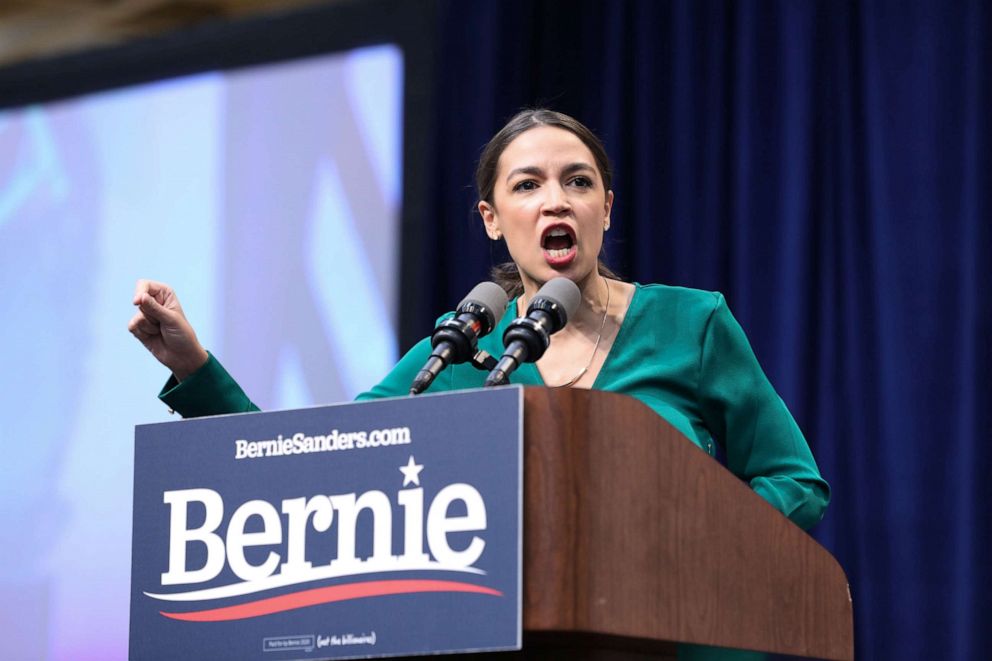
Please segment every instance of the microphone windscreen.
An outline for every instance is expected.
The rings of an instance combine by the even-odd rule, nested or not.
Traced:
[[[475,286],[458,305],[458,311],[464,311],[467,306],[480,307],[486,312],[489,329],[493,328],[499,322],[506,310],[508,302],[508,295],[502,287],[493,282],[482,282]]]
[[[564,277],[557,277],[545,283],[537,293],[534,299],[543,298],[558,304],[565,313],[565,319],[562,320],[562,325],[572,316],[578,308],[581,301],[581,294],[577,285],[569,279]]]

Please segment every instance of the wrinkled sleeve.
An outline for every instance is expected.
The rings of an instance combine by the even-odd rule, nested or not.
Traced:
[[[248,397],[242,389],[214,356],[208,352],[209,356],[208,361],[195,372],[181,382],[171,375],[159,395],[160,400],[185,418],[256,411],[260,410]]]
[[[808,529],[821,520],[829,499],[829,485],[821,476],[806,440],[792,416],[764,374],[742,329],[730,312],[722,295],[715,293],[715,305],[705,326],[700,363],[699,388],[700,406],[707,426],[726,449],[728,468],[768,502],[802,528]]]

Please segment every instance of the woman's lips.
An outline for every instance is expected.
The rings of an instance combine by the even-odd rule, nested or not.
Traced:
[[[571,247],[563,249],[544,249],[543,252],[546,262],[551,266],[558,267],[568,265],[574,260],[577,255],[577,247],[574,243]]]

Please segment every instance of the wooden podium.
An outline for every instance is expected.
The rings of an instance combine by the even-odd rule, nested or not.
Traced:
[[[525,395],[523,651],[515,657],[611,659],[675,658],[676,641],[825,659],[853,660],[853,615],[848,583],[840,566],[825,549],[638,400],[615,394],[590,390],[526,388]],[[515,658],[505,652],[491,658]]]

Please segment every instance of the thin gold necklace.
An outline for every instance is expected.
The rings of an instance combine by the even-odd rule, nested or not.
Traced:
[[[587,364],[580,370],[578,374],[566,383],[547,387],[554,388],[559,388],[570,387],[583,377],[588,371],[591,366],[600,345],[608,314],[610,303],[611,290],[608,279],[607,280],[604,275],[603,279],[607,289],[607,298],[603,316],[597,339],[594,348]]]

